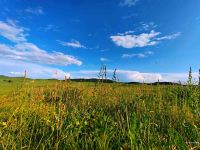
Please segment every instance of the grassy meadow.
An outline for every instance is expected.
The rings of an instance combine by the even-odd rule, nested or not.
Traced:
[[[181,85],[148,85],[144,84],[136,85],[130,85],[121,83],[81,82],[50,80],[35,80],[20,78],[16,78],[0,77],[0,149],[4,150],[11,149],[28,149],[32,150],[39,149],[58,149],[81,150],[88,149],[105,150],[109,149],[118,150],[147,150],[151,149],[156,150],[175,150],[200,149],[200,86],[195,86],[189,85],[185,86]]]

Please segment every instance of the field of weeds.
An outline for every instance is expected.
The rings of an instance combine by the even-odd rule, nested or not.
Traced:
[[[75,150],[89,149],[104,150],[111,149],[130,150],[155,149],[159,150],[164,149],[182,150],[187,149],[200,149],[200,87],[189,85],[185,86],[179,85],[129,85],[117,83],[78,83],[67,81],[48,81],[20,80],[16,85],[17,79],[14,82],[2,84],[0,88],[1,93],[0,106],[0,149],[70,149]],[[11,90],[5,90],[13,86],[16,87]]]

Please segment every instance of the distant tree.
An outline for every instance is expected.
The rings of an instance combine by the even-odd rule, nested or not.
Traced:
[[[192,83],[192,68],[190,66],[189,72],[188,81],[188,85],[191,85]]]
[[[200,86],[200,68],[199,71],[199,83],[198,83]]]

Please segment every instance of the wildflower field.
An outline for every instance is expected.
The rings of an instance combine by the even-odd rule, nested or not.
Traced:
[[[135,85],[130,85],[122,83],[85,82],[81,82],[50,80],[35,80],[19,78],[12,78],[0,77],[0,149],[4,150],[11,149],[58,149],[81,150],[88,149],[105,150],[109,149],[118,150],[146,150],[151,149],[160,150],[177,149],[181,150],[190,149],[200,149],[200,86],[188,85],[149,85],[145,84]]]

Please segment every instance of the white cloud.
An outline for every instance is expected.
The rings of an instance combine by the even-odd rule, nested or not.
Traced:
[[[37,15],[43,15],[44,13],[43,8],[41,7],[37,7],[35,8],[29,8],[25,9],[25,12]]]
[[[188,73],[162,73],[162,75],[164,79],[164,81],[171,82],[176,82],[180,81],[186,83],[187,83],[188,77]],[[198,77],[199,77],[197,72],[193,72],[192,75],[193,79],[193,83],[197,83],[198,79]]]
[[[75,48],[87,48],[85,46],[80,43],[80,42],[75,40],[71,40],[71,42],[68,42],[58,41],[61,45],[70,47]]]
[[[160,81],[164,79],[163,78],[161,74],[159,73],[143,73],[138,71],[126,70],[117,70],[117,74],[119,74],[119,79],[120,77],[125,79],[126,81],[135,82],[148,82],[146,83],[157,82],[159,79]]]
[[[180,37],[180,33],[178,33],[166,36],[155,38],[162,33],[158,32],[155,32],[153,29],[150,33],[143,33],[138,35],[130,34],[126,34],[126,32],[123,34],[111,36],[110,37],[114,43],[118,46],[120,46],[124,48],[129,48],[141,47],[152,46],[157,44],[162,40],[169,40],[177,38],[179,35]]]
[[[36,45],[27,41],[23,28],[19,27],[14,24],[14,22],[10,23],[7,23],[0,21],[0,35],[6,38],[11,41],[17,43],[13,46],[12,46],[0,43],[0,56],[2,56],[6,58],[17,60],[21,60],[26,61],[39,63],[46,64],[62,65],[66,66],[71,64],[80,65],[82,64],[82,62],[73,56],[69,55],[66,55],[63,53],[55,51],[51,52],[47,52],[47,51],[40,48]]]
[[[143,73],[135,71],[136,72],[131,71],[133,72],[127,72],[127,79],[131,80],[129,81],[138,82],[146,82],[148,83],[153,82],[157,82],[159,80],[160,82],[163,78],[161,74],[157,73]]]
[[[11,75],[18,76],[24,76],[25,72],[10,72]]]
[[[127,80],[133,82],[145,82],[149,83],[156,82],[159,80],[161,82],[176,82],[176,83],[180,81],[183,83],[186,83],[188,79],[188,73],[146,73],[135,71],[129,71],[123,70],[119,70],[118,72],[119,74],[123,74],[126,79]],[[194,80],[198,79],[198,75],[197,73],[193,73],[193,78]]]
[[[127,48],[142,47],[155,45],[159,42],[152,40],[152,39],[161,33],[159,32],[152,31],[149,33],[143,33],[139,35],[122,35],[112,36],[110,37],[114,43],[118,46],[121,46],[125,48]]]
[[[24,28],[20,27],[19,27],[16,25],[15,25],[14,21],[8,20],[8,23],[1,21],[0,22],[0,35],[3,36],[3,37],[8,39],[13,42],[25,42],[26,40],[26,34],[24,34]]]
[[[53,51],[55,52],[51,53],[48,53],[44,50],[41,49],[35,45],[31,43],[18,43],[20,44],[16,44],[14,47],[8,46],[4,44],[0,44],[0,56],[2,56],[5,58],[27,61],[39,63],[46,64],[62,65],[64,66],[72,64],[79,65],[80,65],[83,63],[71,55],[66,55],[60,52]]]
[[[18,60],[14,60],[10,59],[0,58],[0,73],[1,75],[14,76],[24,76],[24,72],[26,69],[27,73],[27,77],[30,78],[53,78],[64,79],[65,75],[67,78],[71,76],[71,74],[62,70],[57,68],[49,67],[32,63],[20,61]]]
[[[110,50],[108,49],[103,49],[99,50],[99,52],[105,52]]]
[[[156,39],[159,40],[168,40],[175,39],[181,35],[181,33],[180,32],[170,35],[164,36]]]
[[[67,78],[71,78],[71,74],[67,72],[65,72],[59,69],[54,69],[53,73],[52,78],[61,79],[65,79],[65,76]],[[51,78],[51,77],[50,76],[50,78]]]
[[[131,13],[133,14],[126,15],[122,17],[123,20],[130,19],[135,17],[139,15],[136,13]]]
[[[147,23],[142,23],[142,28],[139,29],[144,29],[146,31],[151,30],[157,27],[157,26],[154,22],[151,22]]]
[[[46,32],[50,31],[54,31],[54,32],[59,30],[59,26],[58,28],[57,26],[52,24],[49,24],[44,27],[41,27],[40,29]]]
[[[123,33],[118,33],[117,35],[123,36],[126,35],[131,34],[136,32],[132,30],[128,30],[130,31],[127,31]]]
[[[130,31],[126,31],[125,34],[131,34],[135,32],[136,31],[131,30]]]
[[[130,6],[128,7],[133,6],[140,0],[122,0],[120,3],[121,6]]]
[[[105,62],[109,61],[109,59],[102,57],[101,56],[100,61]]]
[[[148,56],[155,54],[151,51],[146,51],[148,52],[140,53],[136,53],[128,54],[124,54],[123,53],[122,58],[133,58],[134,57],[143,58],[150,57]]]

